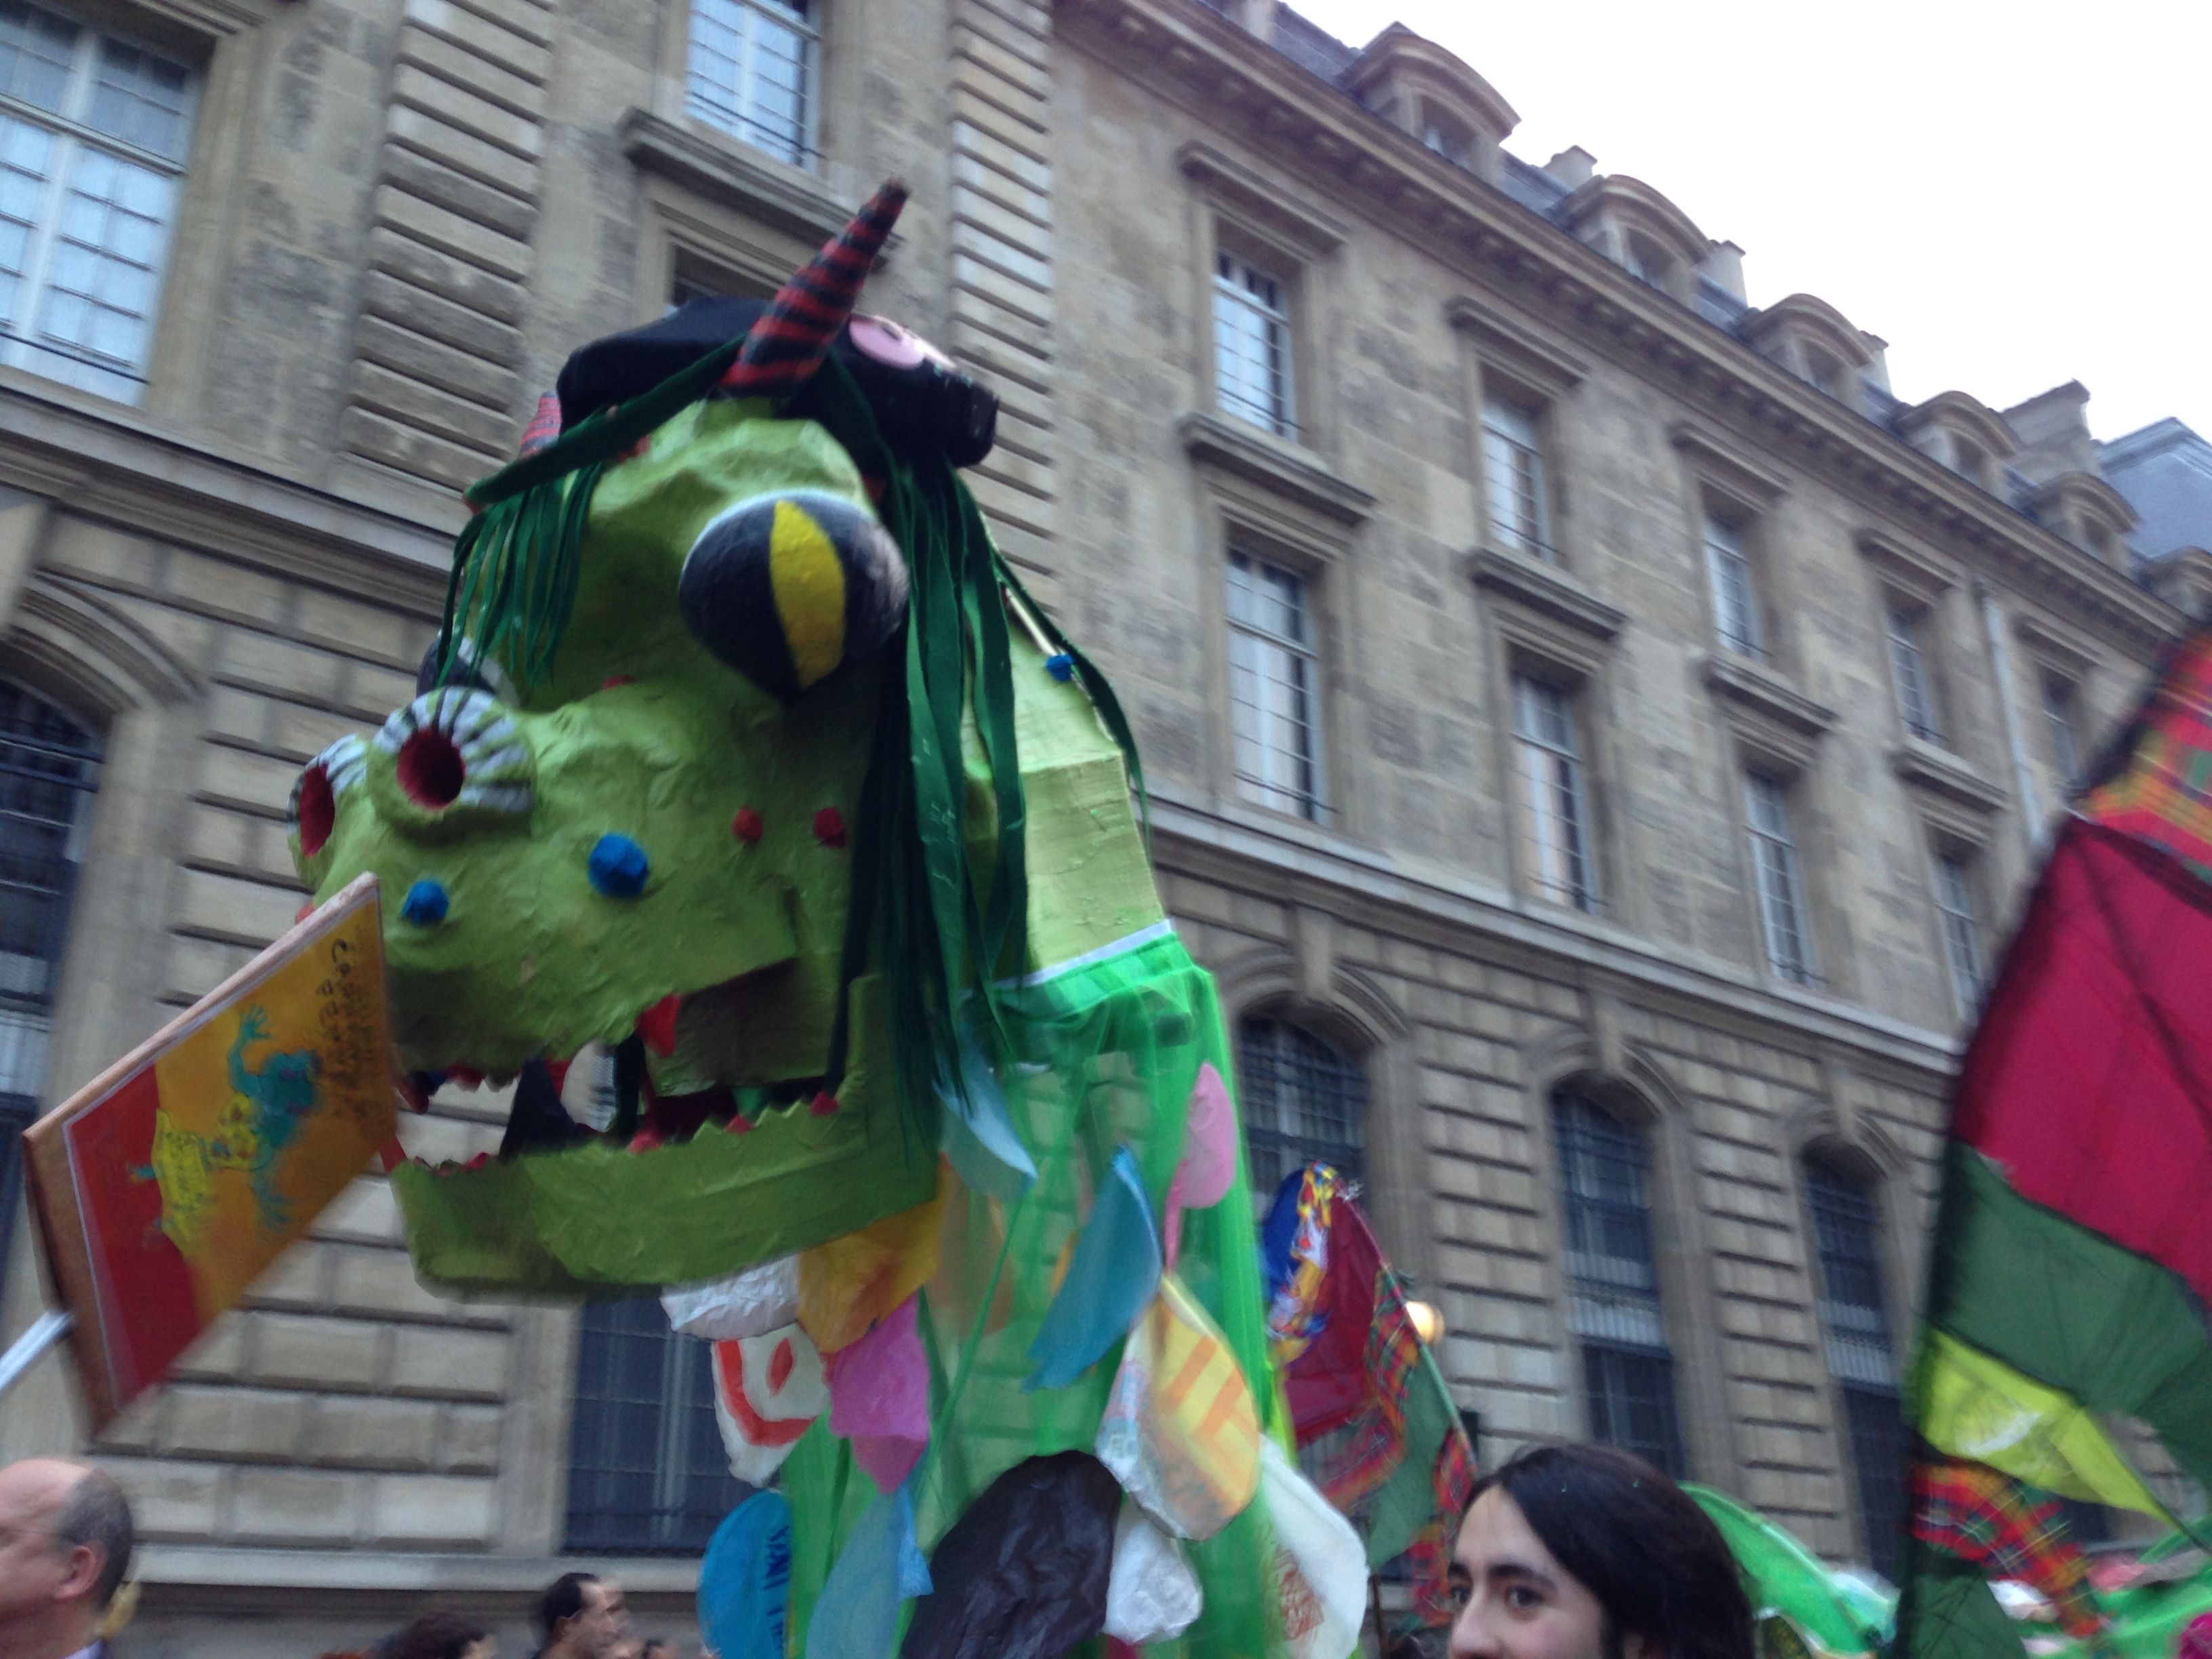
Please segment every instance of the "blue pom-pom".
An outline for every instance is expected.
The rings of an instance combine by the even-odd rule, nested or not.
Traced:
[[[448,912],[450,902],[448,893],[441,882],[425,877],[411,885],[403,900],[402,915],[407,921],[420,926],[434,926],[443,921]]]
[[[1047,658],[1046,666],[1052,678],[1061,683],[1070,682],[1073,678],[1075,669],[1074,660],[1071,653],[1061,652]]]
[[[588,875],[593,887],[607,896],[634,899],[644,890],[650,872],[649,861],[644,849],[632,838],[617,833],[602,836],[589,855]]]

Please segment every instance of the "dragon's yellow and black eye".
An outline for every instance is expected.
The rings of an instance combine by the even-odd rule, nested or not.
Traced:
[[[325,847],[335,824],[338,803],[345,793],[361,784],[366,773],[367,745],[358,734],[349,734],[332,743],[303,768],[292,789],[289,808],[295,860],[305,875]]]
[[[757,497],[721,513],[700,533],[687,558],[679,582],[678,601],[688,627],[709,651],[781,702],[791,702],[845,663],[871,654],[892,637],[904,613],[908,588],[907,564],[894,541],[866,508],[826,492],[799,491]]]

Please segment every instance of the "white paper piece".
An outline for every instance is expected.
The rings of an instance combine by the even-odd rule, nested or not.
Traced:
[[[1365,1547],[1351,1524],[1292,1464],[1273,1439],[1263,1437],[1261,1449],[1261,1487],[1277,1541],[1276,1583],[1289,1650],[1294,1659],[1346,1659],[1358,1643],[1367,1601],[1368,1576]]]
[[[1125,1502],[1118,1519],[1108,1592],[1104,1633],[1139,1647],[1176,1638],[1194,1621],[1203,1607],[1202,1589],[1177,1544],[1146,1519],[1133,1502]]]
[[[674,1330],[717,1342],[762,1335],[797,1322],[799,1316],[799,1270],[796,1255],[749,1268],[732,1276],[665,1290],[660,1298]]]
[[[714,1343],[712,1358],[716,1415],[733,1476],[752,1486],[766,1486],[813,1421],[830,1405],[823,1362],[815,1345],[796,1324],[762,1335]]]

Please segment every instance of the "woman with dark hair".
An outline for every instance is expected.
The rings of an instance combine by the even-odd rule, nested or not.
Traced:
[[[488,1626],[459,1614],[442,1612],[424,1615],[399,1632],[386,1650],[387,1659],[497,1659],[498,1639]]]
[[[1449,1637],[1449,1659],[1753,1659],[1753,1612],[1734,1558],[1712,1521],[1674,1481],[1634,1456],[1604,1445],[1568,1445],[1527,1449],[1479,1482],[1457,1535],[1450,1573],[1456,1610]]]

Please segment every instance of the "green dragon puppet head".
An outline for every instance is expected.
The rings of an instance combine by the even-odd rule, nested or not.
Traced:
[[[1002,1036],[1000,983],[1158,917],[1123,774],[1127,732],[1103,684],[1018,592],[955,471],[989,450],[996,403],[932,347],[850,307],[904,196],[890,185],[769,304],[697,300],[656,324],[580,349],[562,374],[555,438],[471,490],[442,629],[414,698],[370,738],[343,738],[305,768],[293,797],[295,859],[319,900],[366,871],[380,878],[397,1042],[409,1072],[519,1079],[505,1160],[476,1171],[398,1172],[425,1275],[505,1289],[691,1279],[850,1227],[926,1196],[935,1167],[934,1101],[971,1046]],[[471,1228],[515,1204],[617,1201],[623,1182],[668,1197],[691,1185],[722,1191],[805,1168],[826,1190],[815,1219],[757,1239],[736,1228],[695,1246],[611,1238],[604,1258],[564,1237],[527,1261]],[[558,1108],[562,1068],[589,1042],[613,1048],[623,1103],[611,1135],[586,1138]],[[1070,903],[1031,904],[1033,855],[1064,830],[1091,877]],[[871,1193],[828,1192],[866,1164]],[[442,1261],[424,1259],[424,1236],[451,1232]]]

